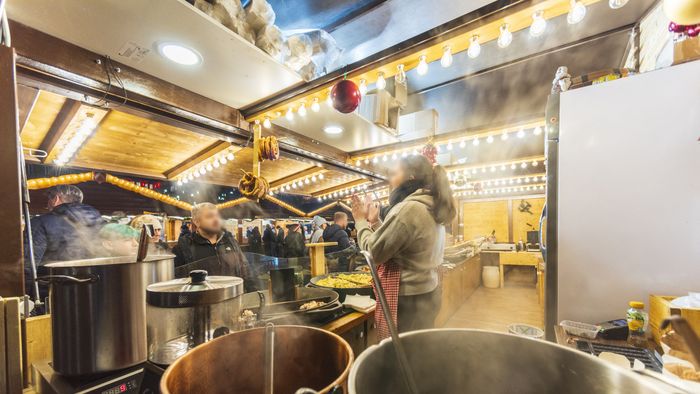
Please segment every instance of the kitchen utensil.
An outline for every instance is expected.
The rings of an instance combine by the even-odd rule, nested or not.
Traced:
[[[277,325],[281,322],[299,324],[311,323],[322,320],[343,307],[338,300],[339,296],[336,292],[324,288],[306,287],[301,288],[296,288],[294,300],[285,302],[269,303],[270,293],[265,291],[247,293],[242,296],[241,307],[241,311],[249,310],[258,315],[258,320],[263,321],[274,321]],[[323,302],[323,305],[301,311],[300,307],[311,301],[318,301]]]
[[[275,328],[274,324],[268,323],[265,327],[265,362],[264,367],[265,367],[264,390],[264,394],[273,394],[274,386],[274,354]]]
[[[370,253],[366,251],[360,251],[365,257],[370,268],[370,272],[372,276],[377,297],[381,306],[382,312],[386,320],[391,336],[391,343],[397,358],[405,386],[411,394],[419,394],[410,365],[405,353],[402,342],[399,338],[397,327],[393,320],[390,308],[388,303],[373,259]]]
[[[237,329],[240,312],[241,296],[243,292],[243,279],[229,276],[208,276],[205,270],[192,270],[188,278],[181,278],[149,285],[146,290],[147,318],[148,360],[160,365],[168,365],[190,349]]]
[[[431,329],[404,333],[400,335],[420,393],[460,394],[465,393],[517,393],[521,394],[550,393],[584,394],[631,393],[665,393],[678,391],[660,382],[644,379],[629,370],[625,370],[574,349],[549,342],[502,333],[470,329]],[[401,374],[394,361],[395,355],[389,341],[384,341],[365,350],[358,358],[352,367],[349,379],[349,394],[393,394],[404,393]]]
[[[66,376],[79,376],[100,374],[130,367],[146,360],[146,331],[145,306],[146,286],[152,283],[173,278],[174,267],[173,255],[155,255],[136,264],[134,256],[80,260],[46,264],[49,275],[40,277],[36,280],[50,284],[49,294],[52,326],[53,366],[54,370]]]
[[[567,320],[562,320],[560,324],[568,334],[590,339],[594,339],[601,327],[595,325]]]
[[[154,232],[153,226],[145,223],[142,227],[139,237],[136,261],[139,262],[143,261],[146,258],[148,251],[150,237],[153,236]]]
[[[177,360],[167,369],[161,381],[161,393],[166,394],[197,393],[264,393],[265,371],[265,328],[256,328],[237,332],[215,339],[193,349]],[[332,392],[345,392],[347,376],[354,358],[350,345],[339,336],[327,331],[311,327],[277,325],[274,329],[274,337],[275,349],[279,350],[274,352],[274,380],[273,391],[279,393],[293,393],[299,388],[308,388],[324,394]]]
[[[516,323],[508,325],[508,332],[512,334],[518,335],[534,339],[542,339],[544,335],[543,330],[533,326],[521,323]]]

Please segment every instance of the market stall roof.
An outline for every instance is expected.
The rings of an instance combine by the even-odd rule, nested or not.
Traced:
[[[197,181],[208,184],[236,187],[243,173],[251,170],[253,150],[251,145],[238,145],[122,111],[118,108],[108,109],[92,106],[46,91],[40,91],[31,109],[25,109],[28,113],[21,135],[23,147],[46,151],[48,156],[44,158],[36,158],[27,153],[27,160],[34,162],[141,176],[153,179],[168,179],[175,182],[196,173]],[[261,175],[270,181],[274,191],[286,186],[294,185],[292,193],[307,194],[363,178],[357,175],[324,168],[316,163],[289,155],[274,161],[265,161],[261,167]],[[61,162],[62,153],[67,150],[72,141],[80,138],[81,131],[88,133],[71,156],[65,162]],[[84,131],[87,116],[92,115],[90,120],[95,123],[94,128]],[[20,88],[20,98],[34,93],[29,89]]]

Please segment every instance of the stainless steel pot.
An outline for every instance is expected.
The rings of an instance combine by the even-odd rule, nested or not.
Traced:
[[[636,374],[579,351],[551,343],[512,335],[478,330],[462,329],[432,329],[405,333],[400,335],[419,393],[567,393],[571,394],[582,393],[658,393],[679,392],[673,388],[653,380],[641,378]],[[350,372],[349,381],[349,393],[354,394],[390,394],[407,392],[398,367],[395,353],[390,341],[386,340],[369,348],[358,357]]]
[[[37,279],[50,284],[49,294],[51,310],[53,350],[53,369],[64,376],[83,376],[99,374],[129,367],[145,361],[147,357],[145,308],[146,286],[155,282],[172,279],[174,275],[174,257],[169,255],[148,256],[145,261],[136,263],[134,256],[80,260],[47,264],[49,275]]]

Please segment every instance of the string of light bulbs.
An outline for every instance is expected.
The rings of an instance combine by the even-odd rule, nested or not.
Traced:
[[[360,185],[353,185],[353,186],[327,193],[322,194],[316,197],[319,202],[325,201],[330,199],[334,199],[341,198],[345,196],[351,195],[356,192],[362,191],[366,191],[368,189],[370,181],[366,181],[368,182]]]
[[[300,189],[307,185],[317,182],[324,179],[325,175],[322,173],[314,174],[310,176],[302,177],[285,183],[270,189],[269,195],[271,195],[287,191],[288,192],[296,189]]]
[[[545,167],[544,156],[534,156],[532,157],[524,158],[508,161],[503,161],[472,165],[464,165],[449,167],[445,168],[449,176],[457,176],[460,172],[465,175],[472,174],[502,171],[522,169],[526,169],[530,167],[536,167],[540,166],[543,168]]]
[[[218,153],[205,161],[183,172],[178,178],[177,185],[180,186],[204,175],[209,172],[211,172],[223,165],[227,164],[229,161],[233,161],[235,157],[233,149],[230,148]]]
[[[486,27],[481,27],[449,40],[447,44],[437,44],[414,55],[416,60],[412,60],[408,57],[388,69],[384,66],[379,67],[373,71],[364,72],[360,75],[349,78],[358,84],[362,94],[366,94],[369,84],[374,82],[376,88],[380,90],[386,88],[386,79],[393,76],[398,83],[406,83],[406,71],[415,67],[417,75],[424,76],[429,72],[431,62],[439,60],[442,67],[447,68],[453,64],[453,57],[455,53],[465,50],[462,45],[455,45],[463,36],[467,41],[466,50],[469,58],[474,59],[482,54],[482,44],[495,39],[498,47],[504,49],[510,46],[513,40],[513,33],[527,28],[530,36],[535,39],[542,37],[547,31],[548,20],[566,13],[566,19],[569,24],[574,25],[583,21],[587,13],[587,6],[600,0],[563,0],[545,2],[533,6],[529,8],[507,16],[499,23],[497,35],[486,34],[486,38],[480,34]],[[319,102],[330,98],[330,89],[318,89],[309,95],[294,102],[280,105],[283,109],[268,112],[254,116],[253,119],[261,119],[265,127],[271,127],[271,121],[284,115],[289,120],[293,120],[295,112],[302,116],[306,116],[306,109],[310,106],[313,111],[320,111]],[[630,0],[609,0],[608,4],[611,9],[618,9],[624,6]],[[531,12],[529,23],[524,24],[518,19],[524,12]],[[440,48],[440,55],[430,59],[426,53],[430,54],[433,47]]]
[[[493,195],[514,193],[531,192],[544,192],[546,189],[546,184],[535,184],[519,186],[505,187],[495,188],[491,188],[476,190],[468,190],[457,192],[454,195],[457,197],[470,196],[474,196]]]
[[[80,125],[70,138],[64,140],[62,144],[58,148],[58,153],[53,162],[55,164],[61,166],[69,162],[77,153],[89,136],[94,132],[97,127],[97,123],[93,118],[94,114],[88,113],[82,121]]]
[[[438,140],[433,143],[439,151],[445,150],[452,151],[455,147],[464,148],[470,144],[473,146],[479,146],[483,141],[487,144],[491,144],[497,141],[505,141],[514,137],[518,139],[522,139],[528,136],[541,136],[544,132],[544,123],[540,122],[523,126],[518,126],[485,132]],[[384,151],[375,153],[356,156],[350,159],[358,167],[372,163],[377,164],[381,162],[395,161],[400,157],[406,157],[409,155],[416,155],[420,154],[421,145],[416,144],[398,149]]]

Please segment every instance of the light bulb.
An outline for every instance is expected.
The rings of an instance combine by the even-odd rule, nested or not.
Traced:
[[[582,21],[586,14],[586,7],[581,1],[571,0],[571,8],[567,16],[567,22],[570,24],[576,24]]]
[[[609,0],[609,7],[612,9],[617,9],[621,8],[628,3],[629,0]]]
[[[406,74],[404,68],[405,68],[404,64],[400,64],[396,66],[398,71],[396,76],[395,77],[396,82],[401,83],[405,83],[406,81]]]
[[[316,175],[314,175],[311,177],[311,181],[315,183],[315,181],[316,183],[318,179]]]
[[[376,84],[377,89],[382,90],[386,87],[386,81],[384,77],[384,73],[379,71],[377,79]]]
[[[357,160],[356,160],[355,164],[358,168],[361,164],[361,161],[359,159]]]
[[[538,162],[536,161],[534,161],[530,164],[534,167],[538,166]]]
[[[383,162],[387,162],[388,160],[388,156],[385,154],[384,153],[382,160]]]
[[[206,166],[206,170],[208,171],[212,171],[213,169],[213,167],[211,163],[208,163]]]
[[[229,152],[226,156],[226,158],[230,161],[234,160],[235,157],[233,153],[231,152]]]
[[[220,163],[218,160],[214,160],[213,163],[212,162],[214,168],[219,168],[221,164]]]
[[[543,17],[543,11],[539,10],[532,14],[533,21],[530,27],[529,33],[533,37],[539,37],[545,32],[547,24],[546,20]]]
[[[291,107],[289,107],[285,115],[285,117],[288,121],[292,121],[294,117],[293,111]]]
[[[442,67],[446,68],[451,66],[453,62],[453,58],[450,46],[446,46],[444,47],[443,48],[443,52],[440,63],[441,63]]]
[[[398,155],[395,153],[393,153],[391,158],[393,159],[391,160],[395,160],[394,161],[398,159]]]
[[[377,159],[379,158],[375,156],[372,160],[373,165],[374,164],[377,164],[379,160]]]
[[[470,40],[470,44],[468,49],[467,52],[468,56],[473,59],[474,58],[478,57],[481,51],[481,49],[480,45],[478,41],[479,36],[477,35],[473,35]]]
[[[178,180],[177,184],[178,186],[182,186],[183,185],[183,181],[182,180]]]
[[[365,158],[364,162],[365,164],[369,164],[370,160],[369,162],[369,158]]]
[[[522,162],[524,163],[521,164],[521,168],[523,169],[527,168],[527,163]]]
[[[362,96],[366,95],[367,91],[367,86],[366,81],[365,79],[361,79],[359,83],[359,91]]]
[[[463,140],[462,140],[459,145],[460,148],[464,148],[466,146],[466,142]]]
[[[534,135],[540,135],[542,132],[542,128],[539,126],[537,126],[534,130],[534,132],[533,130]]]
[[[199,174],[201,175],[205,175],[206,171],[206,168],[205,167],[201,167],[199,170]]]
[[[323,175],[322,173],[318,175],[319,179],[322,179],[320,180],[324,179],[324,173]]]
[[[497,41],[497,45],[501,48],[505,48],[509,46],[511,44],[513,37],[512,33],[509,30],[509,25],[505,23],[500,26],[500,33]]]
[[[516,165],[517,164],[513,163],[510,168],[514,170],[515,168],[516,170]]]
[[[224,165],[228,162],[227,161],[226,157],[223,156],[219,158],[219,160],[220,164]]]
[[[306,116],[307,112],[306,110],[305,103],[301,103],[301,104],[298,110],[299,115],[303,117],[304,116]]]
[[[330,92],[329,92],[326,99],[326,104],[330,107],[334,106],[333,105],[332,94],[331,96]]]
[[[503,132],[501,136],[501,140],[505,141],[506,140],[508,139],[508,134],[507,132]]]
[[[489,142],[489,144],[492,143],[493,143],[494,139],[492,135],[489,135],[486,140],[488,144]]]
[[[427,59],[425,55],[421,55],[419,58],[419,63],[416,69],[418,75],[422,76],[426,74],[427,74],[429,66],[428,65],[426,61],[426,59]]]
[[[447,150],[451,150],[453,149],[453,145],[451,141],[449,142],[448,142],[447,146]]]
[[[271,126],[271,122],[269,117],[265,117],[264,121],[263,122],[263,126],[266,128],[270,128]]]
[[[519,138],[523,138],[525,135],[525,133],[523,129],[521,128],[517,133],[517,137]]]
[[[319,112],[320,108],[320,105],[318,101],[318,98],[314,98],[311,106],[311,110],[314,112]]]
[[[309,178],[306,178],[304,181],[304,183],[308,185],[309,183],[310,185],[310,181]]]
[[[187,178],[183,178],[182,181],[183,184],[187,184],[189,181],[189,179]]]
[[[480,143],[479,139],[475,137],[473,140],[473,142],[472,142],[474,146],[478,146]]]
[[[401,157],[404,158],[408,156],[408,154],[405,150],[403,153],[402,151]]]

